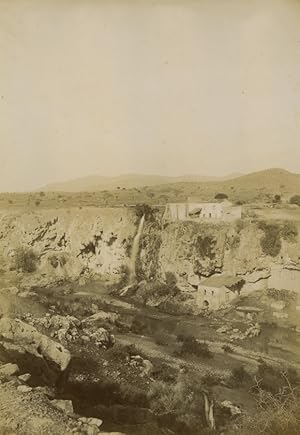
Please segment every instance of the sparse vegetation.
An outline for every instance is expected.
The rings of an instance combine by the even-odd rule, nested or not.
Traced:
[[[243,367],[245,366],[238,366],[233,369],[232,372],[231,378],[234,383],[242,384],[250,380],[251,378],[249,374],[245,368]]]
[[[277,224],[268,224],[262,221],[259,224],[259,228],[265,233],[261,239],[261,246],[264,253],[269,256],[276,257],[280,252],[282,244],[281,241],[281,227]]]
[[[213,355],[209,349],[209,348],[208,344],[204,342],[200,342],[193,336],[183,336],[181,337],[182,343],[181,349],[177,352],[179,356],[193,355],[198,357],[207,358],[211,358],[214,356]]]
[[[222,349],[223,349],[225,353],[232,353],[234,352],[232,347],[226,344],[225,343],[222,347]]]
[[[197,253],[201,258],[205,258],[207,257],[212,260],[215,258],[215,248],[216,242],[213,236],[209,235],[205,235],[207,236],[198,236],[195,241],[194,244],[195,250]]]
[[[288,221],[283,224],[281,230],[281,234],[283,239],[289,242],[295,242],[297,238],[298,234],[298,230],[297,227],[294,222],[292,222]]]
[[[30,273],[34,272],[37,268],[38,258],[37,254],[31,249],[23,248],[25,247],[21,247],[17,249],[16,250],[14,258],[14,265],[17,270],[20,270],[24,272]]]
[[[291,197],[289,202],[291,203],[289,204],[292,204],[300,206],[300,195],[296,194],[298,195],[295,195]]]
[[[224,193],[220,192],[221,193],[217,193],[215,196],[215,199],[220,200],[228,199],[228,195]]]

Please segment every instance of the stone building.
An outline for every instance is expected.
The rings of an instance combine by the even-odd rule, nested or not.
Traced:
[[[197,289],[195,297],[196,304],[200,307],[215,310],[220,308],[225,305],[230,303],[233,299],[239,296],[241,290],[245,282],[242,278],[224,275],[214,275],[200,282]]]
[[[220,202],[206,203],[197,202],[194,198],[188,198],[188,201],[185,203],[171,203],[167,204],[164,217],[167,220],[173,221],[182,220],[194,220],[192,221],[209,220],[222,221],[233,220],[241,218],[242,214],[242,206],[233,206],[231,202],[227,201]]]

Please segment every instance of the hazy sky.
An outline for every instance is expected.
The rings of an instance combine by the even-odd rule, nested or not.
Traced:
[[[0,0],[0,190],[24,190],[41,186],[49,182],[94,174],[107,175],[136,172],[176,175],[191,173],[198,174],[222,175],[234,171],[248,172],[269,167],[282,167],[300,173],[300,0],[35,0]]]

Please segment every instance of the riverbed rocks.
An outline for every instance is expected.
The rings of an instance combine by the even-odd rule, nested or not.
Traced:
[[[243,331],[238,328],[236,328],[231,325],[224,325],[220,327],[215,331],[220,334],[225,334],[229,335],[230,341],[232,342],[236,340],[244,340],[247,338],[254,338],[259,336],[261,332],[261,328],[260,324],[256,322],[255,324],[249,324],[248,328]]]
[[[68,368],[71,358],[70,352],[61,345],[45,335],[38,332],[36,328],[18,319],[13,319],[6,317],[0,318],[0,347],[1,351],[5,356],[7,360],[16,362],[22,371],[31,373],[35,378],[36,382],[51,383],[56,383],[61,376]]]

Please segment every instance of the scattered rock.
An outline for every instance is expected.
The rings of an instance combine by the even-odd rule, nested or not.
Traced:
[[[0,292],[3,293],[8,293],[12,295],[16,295],[18,294],[20,290],[16,287],[6,287],[8,288],[4,288],[0,289]]]
[[[73,405],[71,400],[63,400],[53,399],[55,400],[51,400],[51,403],[54,407],[63,411],[69,415],[72,415],[74,412]]]
[[[32,387],[25,385],[21,385],[17,387],[17,390],[22,393],[27,393],[32,391]]]
[[[225,325],[223,326],[222,326],[215,331],[218,333],[224,333],[228,332],[231,328],[229,326]]]
[[[143,360],[143,375],[149,376],[152,373],[153,369],[153,364],[148,360]]]
[[[105,329],[103,328],[98,328],[95,332],[91,334],[91,338],[93,338],[96,342],[99,345],[104,346],[107,348],[112,347],[115,343],[115,339],[113,335]]]
[[[15,375],[19,372],[19,368],[17,364],[9,363],[8,363],[1,366],[0,367],[0,376],[2,375],[7,376],[11,376]]]
[[[227,400],[221,402],[221,406],[229,410],[231,414],[231,416],[236,416],[241,414],[242,412],[240,408],[240,407],[233,405],[231,401]]]
[[[98,312],[89,317],[85,319],[81,322],[85,325],[96,325],[100,323],[102,325],[103,321],[108,322],[114,324],[119,319],[119,315],[117,313],[101,311],[98,311]]]
[[[87,421],[88,424],[93,425],[98,427],[102,427],[101,426],[103,423],[104,422],[100,419],[96,418],[88,418]]]
[[[22,298],[29,298],[37,296],[37,293],[32,291],[26,290],[27,291],[23,291],[19,293],[18,292],[18,296]]]
[[[30,380],[31,376],[31,374],[28,373],[18,376],[18,379],[24,382],[28,382]]]

